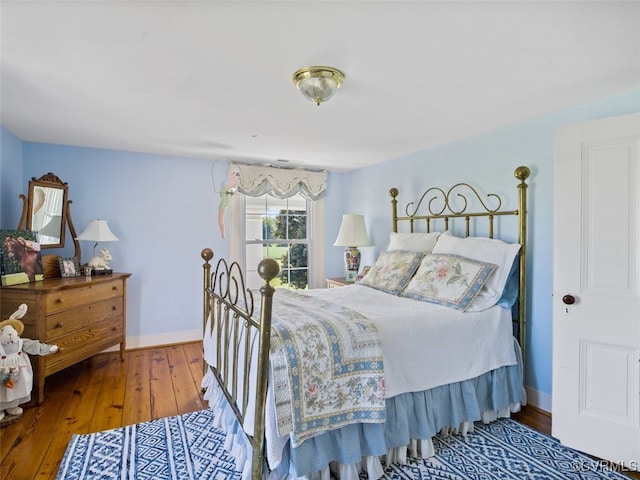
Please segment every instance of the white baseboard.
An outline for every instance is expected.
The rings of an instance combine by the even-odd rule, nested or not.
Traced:
[[[527,398],[527,404],[534,406],[549,413],[553,412],[552,411],[552,399],[551,395],[534,389],[526,386],[525,387]]]
[[[126,346],[127,350],[132,349],[145,348],[179,343],[183,343],[201,340],[202,338],[202,330],[186,330],[160,334],[156,334],[133,337],[126,337]],[[106,352],[117,351],[119,350],[119,344],[106,350]]]

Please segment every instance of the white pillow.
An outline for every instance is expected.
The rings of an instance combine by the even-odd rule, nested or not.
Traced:
[[[426,254],[431,253],[441,232],[425,233],[399,233],[391,232],[389,245],[387,251],[397,250],[416,251],[422,252]]]
[[[500,298],[504,289],[515,257],[520,249],[520,244],[510,244],[500,240],[481,237],[473,237],[461,238],[453,236],[449,231],[440,235],[432,253],[437,254],[453,254],[497,265],[495,272],[490,276],[478,295],[466,311],[479,311],[484,310],[496,304]]]

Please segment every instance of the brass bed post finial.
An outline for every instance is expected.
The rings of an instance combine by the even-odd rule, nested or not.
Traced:
[[[210,272],[211,268],[210,261],[214,256],[213,250],[209,248],[204,248],[201,253],[201,256],[205,262],[203,265],[204,273],[205,271],[204,281],[204,285],[205,289],[210,288]]]
[[[210,314],[210,306],[208,294],[211,284],[211,268],[210,261],[214,256],[213,250],[209,248],[204,248],[201,253],[201,257],[205,262],[203,265],[203,319],[202,330],[204,336],[208,318]],[[203,374],[207,374],[207,364],[203,357]]]
[[[398,222],[397,219],[397,197],[399,193],[398,189],[394,187],[390,189],[389,193],[392,198],[391,202],[392,204],[392,232],[397,233],[397,226]]]
[[[265,258],[258,265],[257,272],[264,281],[263,285],[260,289],[261,294],[260,337],[258,355],[256,398],[261,399],[266,397],[268,374],[270,339],[272,312],[272,302],[275,288],[269,283],[279,275],[280,268],[278,262],[272,259]],[[265,402],[257,401],[255,408],[255,416],[252,470],[252,480],[260,480],[262,476],[262,468],[264,460]]]
[[[519,258],[519,300],[518,313],[519,323],[518,342],[519,340],[522,355],[523,375],[523,380],[526,373],[525,367],[526,331],[526,254],[527,226],[527,192],[528,186],[526,182],[530,175],[530,169],[525,166],[520,166],[515,169],[514,176],[521,182],[518,184],[519,200],[519,242],[521,246]]]

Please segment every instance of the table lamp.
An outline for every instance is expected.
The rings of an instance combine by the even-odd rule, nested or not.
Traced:
[[[349,282],[354,282],[359,271],[361,255],[360,251],[357,247],[370,245],[363,215],[355,214],[345,214],[342,219],[342,223],[336,240],[333,246],[347,246],[344,252],[345,272],[345,279]]]
[[[114,241],[120,241],[111,231],[106,220],[96,219],[98,220],[92,220],[86,228],[80,235],[76,237],[77,240],[94,241],[95,243],[93,249],[93,257],[96,257],[96,248],[99,242]]]

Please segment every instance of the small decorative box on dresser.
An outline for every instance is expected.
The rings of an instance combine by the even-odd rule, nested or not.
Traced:
[[[34,372],[32,397],[38,404],[42,403],[44,396],[44,381],[47,376],[92,356],[114,345],[120,344],[120,357],[124,360],[126,329],[126,280],[132,275],[129,273],[115,273],[107,275],[71,277],[67,278],[56,277],[46,278],[42,281],[26,283],[0,288],[0,318],[8,318],[24,302],[28,308],[27,313],[21,320],[25,326],[23,337],[39,340],[46,343],[58,345],[62,350],[57,353],[44,356],[30,356]]]
[[[355,282],[346,281],[345,277],[335,277],[333,278],[326,278],[326,282],[327,288],[333,288],[351,285]]]

